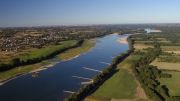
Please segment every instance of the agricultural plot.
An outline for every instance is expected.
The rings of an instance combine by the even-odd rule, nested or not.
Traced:
[[[157,66],[158,69],[173,70],[175,70],[180,71],[180,63],[173,63],[163,62],[159,62],[157,59],[155,60],[150,64],[156,66]]]
[[[165,51],[172,51],[172,52],[174,51],[178,52],[176,51],[180,51],[180,46],[161,46],[162,50]]]
[[[136,85],[134,77],[129,73],[128,72],[128,71],[124,69],[120,69],[118,73],[117,73],[101,86],[93,95],[94,96],[107,97],[119,99],[129,99],[129,98],[131,99],[135,97],[136,87],[138,85]]]
[[[90,96],[85,99],[85,101],[116,101],[134,100],[140,100],[144,101],[148,100],[144,91],[139,83],[136,79],[133,73],[131,67],[132,69],[132,63],[135,61],[139,61],[137,60],[141,57],[136,55],[132,55],[130,56],[118,65],[118,72],[116,73],[101,86]]]
[[[162,85],[166,85],[168,87],[170,95],[173,96],[179,96],[180,94],[180,88],[179,84],[180,86],[180,81],[179,76],[180,78],[180,72],[174,71],[166,71],[164,72],[168,73],[172,75],[172,78],[160,78],[160,81]]]
[[[140,44],[134,44],[135,51],[136,50],[142,50],[148,48],[153,48],[153,46],[152,45]]]

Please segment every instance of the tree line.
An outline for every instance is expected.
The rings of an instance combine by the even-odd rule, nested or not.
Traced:
[[[128,57],[131,52],[132,51],[127,51],[127,52],[122,54],[118,56],[114,59],[113,58],[112,64],[103,70],[102,73],[101,73],[97,75],[93,78],[93,83],[88,85],[86,85],[81,88],[76,93],[72,94],[69,98],[65,99],[65,101],[81,101],[86,97],[91,94],[95,91],[109,78],[115,73],[117,72],[117,65],[127,57]]]
[[[20,60],[20,58],[16,58],[12,59],[10,63],[9,64],[1,63],[0,64],[0,72],[6,71],[19,66],[23,66],[37,63],[44,61],[42,60],[50,59],[55,56],[62,52],[63,52],[69,49],[81,46],[84,41],[85,40],[78,40],[77,44],[74,45],[66,48],[60,49],[56,51],[55,51],[52,53],[45,56],[40,57],[31,59],[27,59],[26,61]]]
[[[165,73],[164,73],[155,66],[149,65],[153,60],[161,54],[161,51],[160,44],[156,42],[154,42],[154,48],[150,48],[145,50],[148,52],[141,52],[139,51],[134,53],[134,54],[139,55],[141,55],[141,57],[139,61],[133,64],[133,71],[135,74],[135,75],[140,82],[142,86],[149,98],[155,101],[179,101],[179,98],[177,97],[172,97],[169,93],[169,89],[165,86],[167,85],[161,85],[161,83],[157,80],[160,78],[171,78],[172,76],[171,74]]]

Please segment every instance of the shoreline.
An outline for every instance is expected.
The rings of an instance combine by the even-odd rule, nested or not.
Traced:
[[[79,57],[80,56],[84,54],[85,54],[90,51],[94,48],[94,46],[92,47],[86,52],[82,53],[79,54],[75,56],[68,59],[64,59],[60,60],[61,59],[54,61],[56,62],[52,62],[46,65],[45,65],[33,70],[26,73],[22,73],[15,75],[17,76],[12,77],[2,80],[0,80],[0,86],[2,86],[7,83],[11,81],[12,80],[16,79],[22,76],[35,73],[38,72],[42,72],[40,71],[46,70],[56,65],[57,63],[69,61]],[[96,41],[96,37],[95,39],[92,39]],[[49,60],[51,60],[50,58]],[[41,61],[40,63],[42,63]]]
[[[65,62],[79,57],[80,56],[85,54],[91,51],[94,47],[96,43],[96,39],[98,38],[93,38],[95,39],[90,39],[94,45],[88,50],[84,52],[81,52],[81,53],[74,56],[68,59],[61,59],[60,58],[61,62]],[[77,46],[77,48],[78,48],[78,47]]]
[[[90,48],[87,52],[81,53],[71,58],[62,60],[57,60],[56,62],[52,62],[44,66],[42,66],[34,70],[30,71],[26,73],[22,73],[15,75],[17,76],[11,77],[9,78],[4,80],[0,80],[0,86],[4,85],[5,84],[10,81],[22,76],[30,74],[37,72],[38,72],[49,69],[50,68],[56,65],[57,63],[69,61],[79,57],[80,56],[87,53],[88,52],[90,52],[94,47],[94,46]],[[130,38],[131,35],[130,35],[126,37],[120,38],[122,40],[123,38],[123,40],[127,40],[129,36]],[[95,39],[91,39],[94,41],[96,41],[97,38],[93,38]],[[122,41],[120,42],[118,38],[117,42],[118,40],[121,44]],[[112,34],[116,34],[118,33],[114,33]],[[127,43],[125,44],[128,44],[128,40]],[[122,44],[124,44],[123,42]]]
[[[15,75],[17,76],[11,77],[9,78],[4,80],[0,80],[0,86],[1,86],[11,81],[12,80],[13,80],[25,75],[31,74],[45,70],[50,68],[56,64],[47,64],[49,65],[42,66],[39,68],[26,73],[22,73]]]
[[[128,44],[128,39],[127,41],[128,37],[127,35],[126,37],[120,38],[117,40],[119,43],[124,44]]]

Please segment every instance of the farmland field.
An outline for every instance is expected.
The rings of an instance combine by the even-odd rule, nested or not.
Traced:
[[[157,58],[156,60],[155,60],[150,64],[156,66],[160,69],[174,70],[176,70],[180,71],[180,63],[174,63],[162,62],[158,62]]]
[[[133,74],[131,69],[132,67],[132,63],[135,61],[139,61],[137,60],[141,57],[137,55],[131,55],[118,65],[118,72],[116,73],[101,86],[94,92],[91,96],[87,97],[85,101],[109,101],[111,98],[111,101],[116,100],[114,99],[121,100],[125,99],[130,100],[135,100],[133,99],[145,101],[146,99],[147,101],[146,96],[141,86],[136,79]]]
[[[150,45],[143,44],[141,43],[142,44],[137,43],[139,44],[135,43],[134,46],[134,47],[136,50],[140,50],[148,48],[152,48],[154,46]]]
[[[180,88],[179,84],[180,86],[180,81],[179,76],[180,78],[180,72],[172,71],[166,71],[166,73],[170,73],[172,76],[172,78],[162,78],[161,77],[160,82],[165,85],[169,88],[169,92],[171,96],[179,96],[180,94]]]

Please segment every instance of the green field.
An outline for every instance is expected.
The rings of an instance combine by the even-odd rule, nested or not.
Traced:
[[[180,71],[180,63],[173,63],[163,62],[159,62],[157,59],[155,60],[150,64],[156,66],[157,66],[158,69],[163,69],[172,70],[176,70]]]
[[[51,54],[59,50],[67,48],[73,46],[74,46],[79,42],[76,40],[70,40],[68,41],[64,41],[62,42],[58,45],[51,45],[45,46],[42,48],[28,48],[24,50],[22,50],[16,53],[10,52],[12,53],[8,53],[8,55],[4,55],[3,53],[0,53],[0,61],[1,63],[10,64],[13,58],[18,58],[22,61],[26,61],[32,59],[32,60],[38,58],[46,57]]]
[[[43,69],[44,66],[52,64],[50,62],[46,61],[41,61],[43,62],[38,63],[25,66],[20,66],[7,71],[3,72],[0,73],[0,81],[6,80],[10,78],[15,77],[18,75],[31,72],[31,71],[39,69]],[[60,45],[55,46],[51,46],[40,49],[35,49],[31,50],[31,51],[28,55],[22,56],[21,55],[21,59],[26,59],[33,58],[41,56],[45,56],[46,54],[50,54],[50,53],[59,49],[61,49],[71,46],[75,45],[78,41],[73,40],[71,41],[66,41],[64,42]],[[87,40],[83,42],[82,46],[76,48],[70,49],[64,52],[59,54],[59,56],[63,56],[62,60],[64,59],[71,58],[82,53],[87,51],[94,46],[94,42],[91,40]]]
[[[74,48],[66,51],[61,54],[58,56],[60,60],[67,60],[72,58],[78,55],[86,52],[92,48],[95,44],[96,43],[92,41],[94,40],[85,40],[81,46],[81,47]]]
[[[103,101],[113,99],[129,99],[131,100],[136,98],[137,96],[137,89],[138,85],[136,80],[132,72],[131,68],[134,61],[139,61],[137,60],[141,57],[136,55],[135,55],[131,55],[122,62],[118,65],[118,72],[116,73],[102,85],[90,96],[86,98],[86,101]],[[93,100],[90,100],[91,99]]]
[[[76,40],[72,40],[68,41],[65,41],[63,42],[59,45],[53,45],[47,46],[43,48],[39,49],[35,48],[33,48],[26,50],[21,54],[19,56],[20,60],[24,60],[25,61],[29,59],[32,59],[40,57],[45,57],[49,55],[50,54],[54,53],[56,51],[66,48],[76,45],[78,41]]]
[[[168,87],[170,95],[173,96],[179,96],[180,94],[180,85],[179,87],[180,83],[180,78],[179,78],[180,76],[180,72],[172,71],[166,71],[167,73],[172,74],[172,78],[161,78],[160,80],[161,84],[166,85]]]
[[[121,69],[107,81],[91,96],[94,96],[107,97],[119,99],[125,99],[134,98],[135,96],[136,88],[136,84],[134,78],[128,71],[124,69]]]
[[[17,76],[18,75],[28,73],[32,71],[38,69],[43,67],[41,66],[47,65],[45,64],[49,64],[51,63],[44,61],[46,62],[43,62],[35,64],[24,66],[17,67],[7,71],[3,72],[0,73],[0,82],[4,80],[6,80]]]

